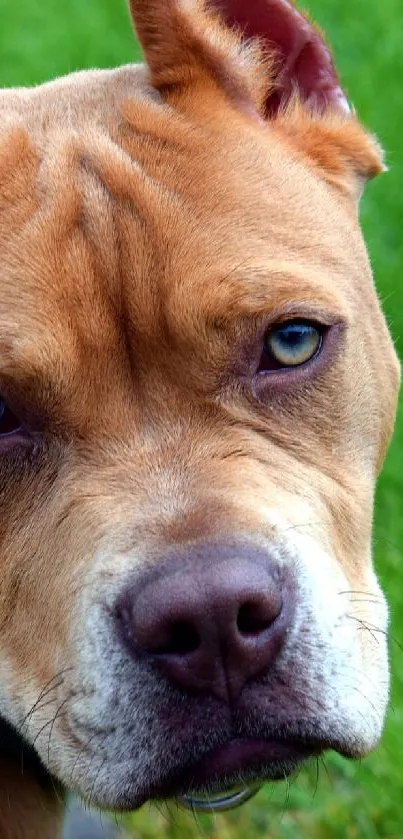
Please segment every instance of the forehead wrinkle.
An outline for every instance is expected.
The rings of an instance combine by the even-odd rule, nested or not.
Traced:
[[[82,155],[112,196],[119,201],[129,202],[138,215],[149,226],[156,230],[163,231],[164,227],[162,220],[179,202],[179,195],[173,187],[168,187],[156,173],[149,175],[139,160],[127,152],[112,136],[93,127],[89,127],[86,133]]]
[[[3,286],[3,299],[0,303],[0,374],[19,389],[21,396],[57,405],[65,411],[65,402],[72,400],[84,407],[87,399],[87,413],[94,410],[93,400],[108,402],[112,397],[112,392],[120,388],[127,369],[127,364],[122,347],[113,294],[106,293],[101,265],[92,260],[91,245],[83,230],[76,227],[63,237],[62,247],[53,247],[51,263],[46,257],[46,250],[38,242],[32,243],[33,261],[25,249],[23,262],[15,253],[13,271],[9,263]]]
[[[27,133],[21,125],[11,126],[1,137],[0,142],[0,211],[6,208],[9,203],[14,203],[25,196],[27,182],[31,183],[37,165],[38,157],[30,141]]]
[[[127,249],[132,256],[146,257],[152,246],[144,247],[146,230],[129,201],[113,202],[95,167],[88,166],[80,144],[72,136],[65,144],[55,135],[51,160],[42,159],[31,193],[39,186],[40,199],[11,242],[7,242],[2,254],[3,294],[0,303],[0,324],[3,335],[1,360],[3,376],[20,383],[34,381],[38,392],[58,394],[64,381],[66,393],[76,391],[74,379],[83,376],[88,387],[93,377],[99,397],[106,398],[107,389],[113,390],[111,383],[125,380],[132,379],[133,331],[143,309],[143,321],[150,317],[150,295],[145,293],[149,283],[144,281],[144,273],[150,259],[128,259]],[[134,242],[137,252],[135,256],[130,247]],[[40,295],[41,305],[37,312],[37,300]]]
[[[66,137],[59,130],[51,131],[44,148],[39,144],[35,177],[32,183],[25,182],[25,196],[31,192],[30,214],[20,213],[20,224],[5,243],[5,247],[0,254],[3,285],[3,298],[0,302],[0,314],[8,320],[25,308],[38,328],[46,313],[46,331],[51,330],[54,318],[67,321],[74,310],[73,322],[79,320],[82,310],[90,309],[93,317],[86,325],[87,332],[97,312],[104,315],[107,307],[103,280],[107,274],[110,279],[115,275],[118,263],[115,229],[110,197],[93,172],[86,171],[83,162],[80,143],[74,133]],[[42,311],[37,318],[32,298],[40,293]],[[0,233],[3,225],[0,212]],[[99,251],[103,242],[101,261]]]
[[[156,322],[161,311],[162,299],[159,278],[164,257],[161,251],[165,248],[161,241],[161,226],[151,224],[147,216],[147,206],[143,205],[140,213],[132,201],[120,196],[118,201],[110,192],[98,168],[86,156],[81,160],[80,181],[83,197],[82,227],[97,259],[96,281],[113,325],[113,329],[120,344],[122,353],[125,357],[127,370],[135,373],[135,357],[141,340],[155,336]]]

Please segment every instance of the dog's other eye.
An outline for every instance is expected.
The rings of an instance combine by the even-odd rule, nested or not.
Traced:
[[[308,321],[298,320],[291,320],[271,328],[265,338],[264,347],[259,370],[265,370],[300,366],[310,360],[320,351],[322,343],[322,329],[316,324]]]
[[[20,430],[21,428],[21,422],[13,413],[8,407],[4,400],[0,396],[0,438],[8,436]]]

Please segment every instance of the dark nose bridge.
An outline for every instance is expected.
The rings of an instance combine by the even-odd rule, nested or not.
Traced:
[[[290,592],[281,583],[275,554],[240,539],[216,543],[197,542],[187,546],[180,546],[132,587],[124,591],[117,604],[116,613],[119,630],[131,655],[148,660],[162,676],[177,688],[211,694],[227,702],[236,702],[246,683],[267,672],[279,654],[290,617]]]

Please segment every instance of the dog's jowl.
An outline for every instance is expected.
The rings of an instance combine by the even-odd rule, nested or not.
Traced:
[[[388,662],[384,635],[361,631],[364,620],[386,630],[388,613],[371,564],[371,527],[374,487],[392,431],[399,377],[397,360],[375,292],[357,217],[364,182],[383,170],[381,147],[359,124],[340,87],[329,53],[317,30],[286,0],[225,0],[205,6],[202,0],[132,0],[131,11],[146,65],[77,73],[36,88],[0,91],[0,534],[0,711],[8,745],[1,755],[0,836],[54,837],[62,818],[62,796],[67,789],[104,808],[133,809],[152,798],[179,798],[185,806],[222,808],[238,803],[267,779],[283,778],[308,757],[332,748],[348,758],[367,754],[380,738],[388,694]],[[20,775],[20,748],[28,754],[24,775]]]

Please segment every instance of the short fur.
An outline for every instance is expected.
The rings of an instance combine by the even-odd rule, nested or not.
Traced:
[[[296,594],[296,617],[281,656],[264,682],[261,702],[246,690],[236,723],[238,732],[285,730],[323,731],[343,754],[358,756],[373,748],[380,736],[388,693],[387,646],[382,634],[362,631],[362,619],[384,630],[388,613],[371,565],[371,528],[374,485],[392,433],[399,379],[398,363],[376,296],[357,218],[357,198],[365,181],[383,168],[379,146],[347,110],[332,70],[326,95],[302,96],[295,85],[285,96],[277,75],[278,57],[261,41],[247,42],[217,14],[197,0],[135,0],[131,11],[145,52],[146,66],[78,73],[34,89],[0,92],[0,393],[31,431],[30,444],[1,446],[0,525],[2,568],[0,587],[0,712],[35,749],[52,778],[101,806],[122,809],[138,806],[175,768],[174,760],[196,760],[218,733],[209,728],[214,717],[224,737],[229,722],[219,709],[190,697],[186,706],[147,668],[129,659],[113,634],[109,616],[123,586],[176,545],[243,535],[273,551],[280,576],[291,573]],[[265,330],[284,315],[320,318],[338,325],[334,346],[311,373],[264,381],[255,376]],[[4,759],[0,819],[2,838],[53,837],[63,809],[57,791],[41,788],[35,776]],[[265,6],[281,13],[285,0],[266,0]]]

